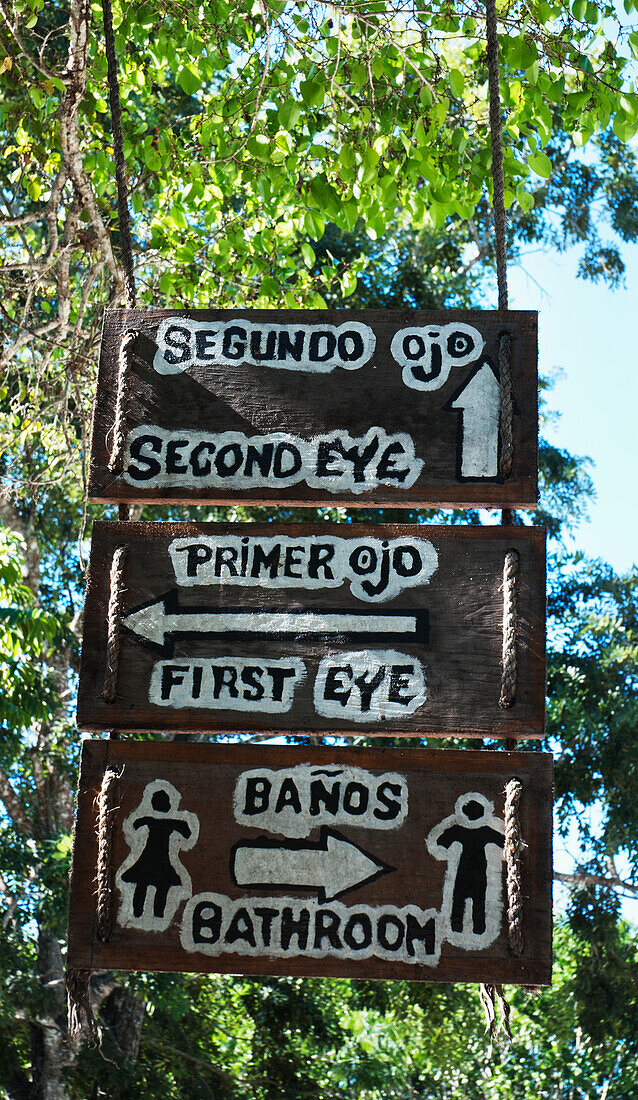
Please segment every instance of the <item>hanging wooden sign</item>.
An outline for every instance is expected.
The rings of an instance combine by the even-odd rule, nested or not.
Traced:
[[[537,315],[531,312],[435,311],[216,311],[112,310],[105,317],[94,420],[89,496],[96,501],[157,501],[412,507],[493,505],[536,508],[537,499]]]
[[[552,762],[550,754],[419,750],[374,750],[92,741],[83,744],[70,899],[68,965],[73,968],[126,969],[333,976],[440,981],[547,984],[551,978]],[[507,899],[506,823],[509,836],[522,840],[520,891]],[[103,851],[98,874],[98,832]],[[521,783],[516,794],[511,785],[513,776]]]
[[[120,523],[99,522],[94,525],[78,702],[78,725],[83,730],[284,731],[423,735],[542,736],[544,727],[545,668],[544,657],[545,540],[542,528],[327,525]]]

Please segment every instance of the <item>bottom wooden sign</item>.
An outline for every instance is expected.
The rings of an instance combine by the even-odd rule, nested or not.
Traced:
[[[68,967],[331,976],[547,985],[551,976],[552,760],[549,754],[494,751],[329,748],[101,741],[84,742],[71,882]],[[522,952],[514,955],[509,937],[506,890],[504,789],[513,777],[523,786],[518,807],[522,842]]]

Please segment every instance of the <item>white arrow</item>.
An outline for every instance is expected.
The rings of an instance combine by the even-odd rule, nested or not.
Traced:
[[[498,476],[498,446],[499,436],[500,390],[498,381],[488,360],[484,359],[477,372],[472,375],[467,383],[449,407],[462,410],[462,446],[461,477],[492,478]]]
[[[282,843],[263,839],[238,843],[232,848],[230,870],[236,886],[287,889],[316,889],[320,903],[332,900],[394,869],[382,861],[370,855],[335,831],[323,826],[317,844],[291,841]]]
[[[167,636],[186,635],[214,637],[228,635],[249,635],[270,638],[276,635],[288,635],[292,637],[334,635],[347,638],[427,641],[428,623],[427,611],[371,613],[288,610],[284,611],[210,610],[206,608],[180,609],[174,590],[148,604],[123,616],[123,625],[140,640],[162,646],[166,644]]]

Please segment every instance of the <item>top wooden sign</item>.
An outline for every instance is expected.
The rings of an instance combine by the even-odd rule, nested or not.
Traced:
[[[433,311],[209,311],[113,310],[105,316],[93,433],[89,496],[96,501],[284,504],[407,508],[496,506],[537,507],[537,315],[531,312]],[[503,334],[509,335],[513,406],[511,470],[503,464],[504,418],[499,372],[499,348]],[[126,345],[129,354],[122,356],[123,335],[136,334]]]

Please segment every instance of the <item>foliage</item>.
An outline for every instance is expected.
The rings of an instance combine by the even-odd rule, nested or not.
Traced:
[[[0,804],[0,891],[5,906],[0,929],[0,1089],[10,1098],[165,1097],[272,1098],[566,1097],[587,1093],[626,1098],[636,1095],[636,943],[620,920],[611,889],[633,889],[610,862],[621,849],[635,870],[635,578],[618,578],[602,565],[558,562],[552,573],[549,735],[557,753],[560,820],[573,828],[582,806],[602,807],[602,827],[594,838],[583,825],[584,864],[567,918],[557,927],[557,987],[534,998],[513,994],[515,1044],[490,1059],[474,989],[418,984],[99,974],[91,987],[103,1030],[100,1047],[68,1042],[62,981],[68,871],[79,743],[72,719],[87,535],[98,509],[85,509],[87,439],[102,308],[122,302],[122,278],[100,8],[77,0],[0,0],[0,135],[4,155],[0,178],[0,309],[3,327],[0,444],[0,657]],[[206,0],[200,5],[148,2],[114,8],[141,304],[432,307],[473,305],[487,299],[493,263],[483,6],[463,0],[443,4],[261,0]],[[626,20],[613,4],[573,0],[498,3],[510,256],[533,244],[581,248],[581,274],[614,286],[623,275],[622,243],[638,239],[638,174],[629,140],[638,129],[638,107],[629,59],[637,57],[636,0],[625,0]],[[581,515],[592,486],[584,461],[545,444],[541,445],[542,519],[556,538]],[[221,509],[146,508],[145,518],[223,517]],[[378,512],[325,509],[323,516],[343,520],[380,519]],[[383,518],[422,521],[433,513],[385,513]],[[305,517],[302,509],[278,509],[277,518],[292,522]],[[232,518],[261,518],[264,510],[233,509]],[[454,513],[446,519],[480,522],[478,513]],[[601,1024],[601,997],[610,1025]]]
[[[604,870],[605,860],[622,848],[630,859],[635,873],[638,868],[638,774],[635,761],[634,732],[638,722],[638,572],[618,577],[603,563],[586,563],[577,560],[560,562],[560,572],[553,577],[548,604],[555,641],[549,676],[548,734],[560,747],[555,776],[559,813],[564,826],[583,807],[597,805],[604,816],[597,832],[590,830],[583,819],[580,826],[583,846],[594,854],[596,867]]]

